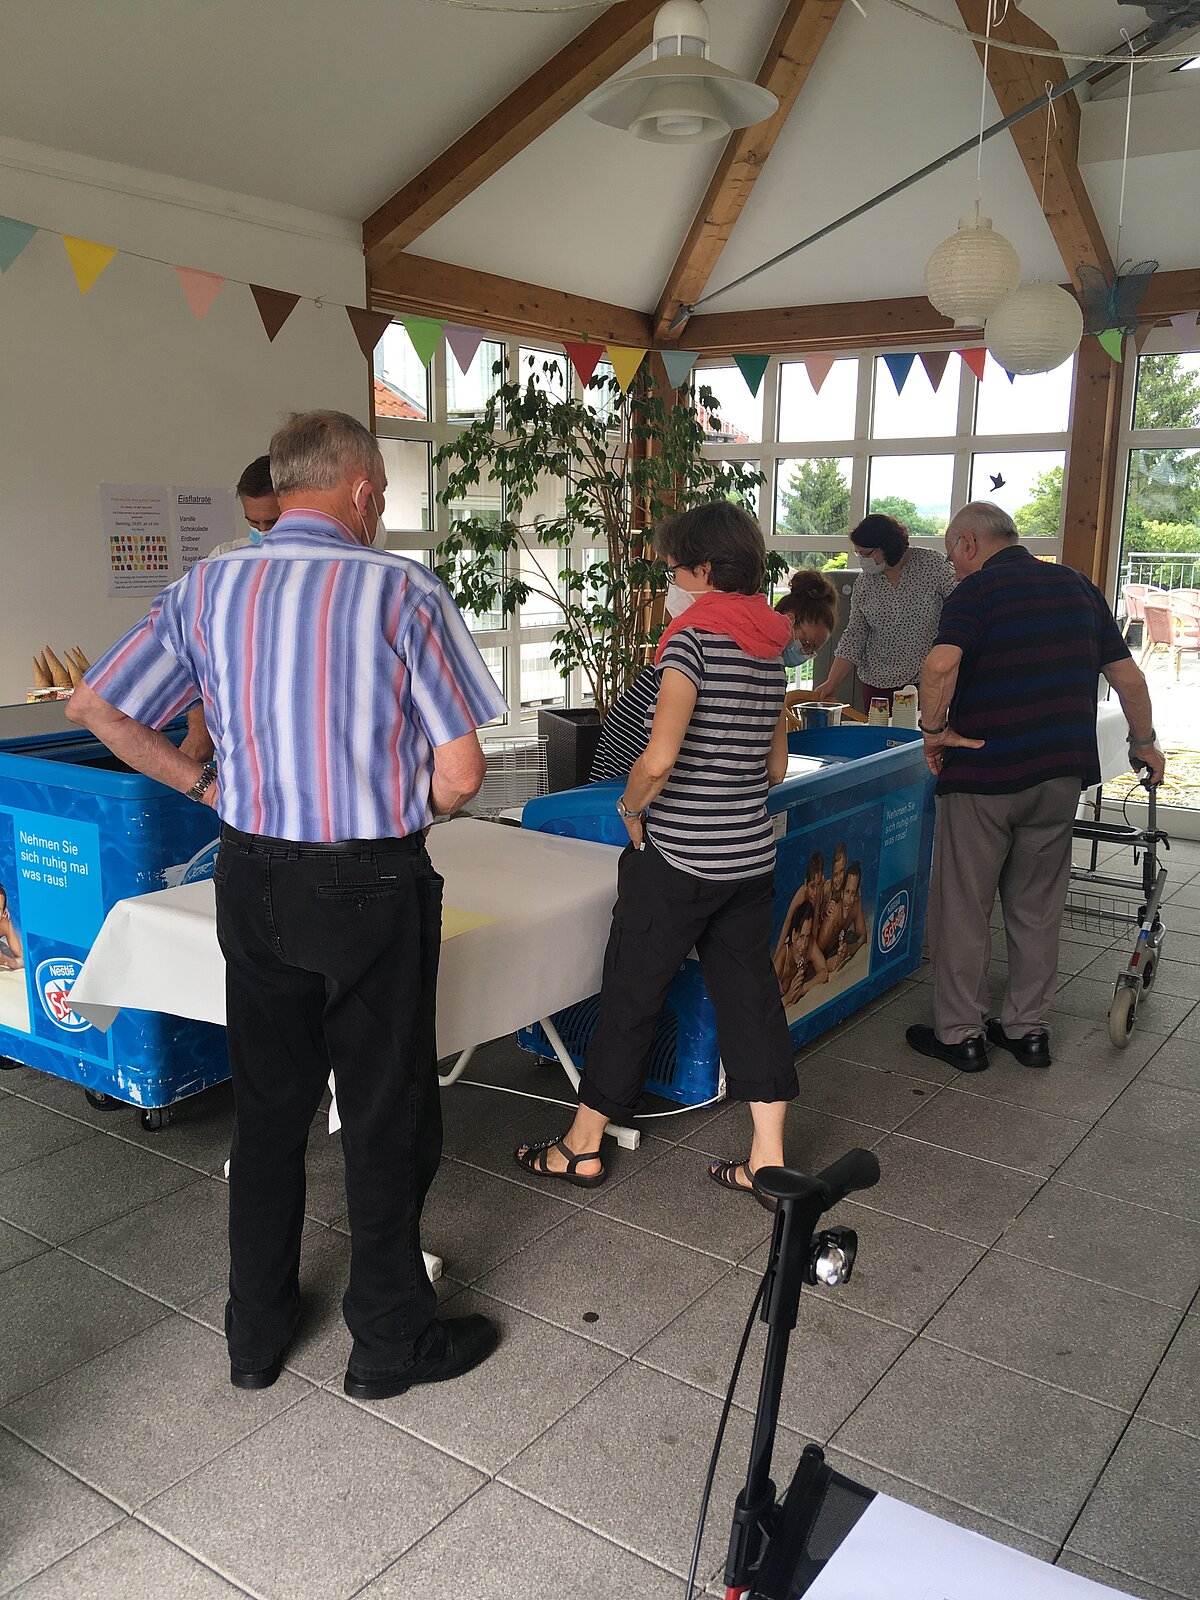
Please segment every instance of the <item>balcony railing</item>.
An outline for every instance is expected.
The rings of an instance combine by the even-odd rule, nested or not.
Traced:
[[[1147,584],[1160,589],[1194,589],[1200,587],[1200,554],[1184,552],[1139,552],[1126,556],[1121,584]]]

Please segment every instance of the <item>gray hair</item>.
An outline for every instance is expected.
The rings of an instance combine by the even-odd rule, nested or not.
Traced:
[[[989,501],[972,501],[961,508],[951,519],[950,527],[965,523],[976,536],[984,539],[1000,541],[1012,541],[1019,538],[1019,532],[1010,515],[1000,507]]]
[[[309,490],[331,491],[355,475],[368,479],[379,470],[381,454],[376,440],[366,427],[348,414],[330,409],[291,414],[271,439],[269,453],[271,478],[277,496]]]

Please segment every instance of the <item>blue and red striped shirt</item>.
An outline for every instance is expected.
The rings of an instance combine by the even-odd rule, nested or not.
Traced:
[[[419,563],[364,547],[337,519],[315,511],[295,510],[284,514],[262,542],[201,562],[157,597],[151,612],[90,670],[86,679],[98,695],[137,721],[159,729],[200,697],[217,752],[219,815],[242,832],[310,842],[405,836],[431,823],[432,750],[476,730],[507,709],[464,620],[441,581]]]
[[[1017,543],[1000,550],[957,586],[944,603],[935,645],[957,646],[963,653],[950,713],[951,724],[962,736],[985,740],[982,750],[947,748],[936,792],[1010,793],[1054,779],[1077,776],[1082,788],[1100,782],[1096,734],[1097,687],[1102,668],[1130,654],[1101,592],[1073,568],[1041,561]]]

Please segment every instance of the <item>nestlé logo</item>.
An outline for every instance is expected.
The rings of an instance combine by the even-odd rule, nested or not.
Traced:
[[[908,891],[902,889],[896,893],[886,905],[879,920],[877,935],[878,947],[883,954],[888,954],[897,944],[903,935],[907,925],[909,910],[909,898]]]
[[[59,957],[42,961],[35,970],[35,986],[38,998],[46,1015],[55,1026],[70,1033],[79,1033],[87,1030],[91,1024],[71,1011],[70,994],[83,964],[71,958]]]

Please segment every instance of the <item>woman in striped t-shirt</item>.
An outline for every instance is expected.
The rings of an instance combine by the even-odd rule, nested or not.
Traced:
[[[680,514],[658,529],[655,548],[667,564],[670,622],[655,654],[661,683],[648,744],[633,766],[618,806],[631,838],[618,866],[618,896],[606,955],[598,1021],[579,1088],[580,1104],[572,1126],[561,1139],[519,1146],[515,1158],[527,1171],[591,1188],[605,1181],[599,1146],[608,1121],[631,1118],[642,1096],[651,1046],[668,987],[694,945],[714,1008],[729,1098],[750,1101],[754,1135],[747,1158],[710,1163],[709,1176],[728,1189],[753,1193],[752,1174],[761,1165],[782,1164],[785,1106],[797,1093],[794,1056],[771,954],[774,841],[765,806],[767,789],[786,775],[785,672],[779,655],[792,636],[791,620],[772,611],[764,597],[765,551],[759,527],[745,512],[722,500]]]

